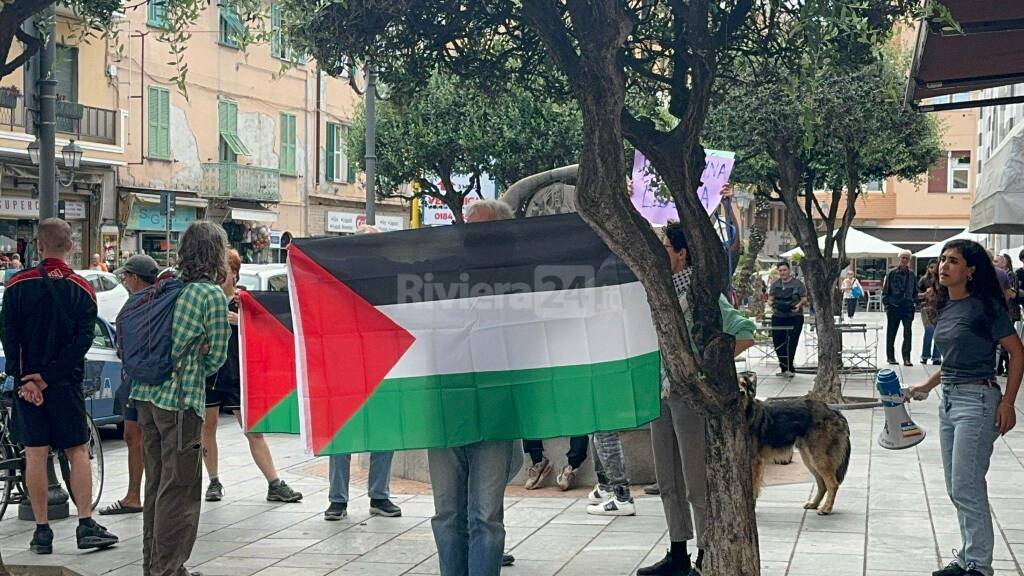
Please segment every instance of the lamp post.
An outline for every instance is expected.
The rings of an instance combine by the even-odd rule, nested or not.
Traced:
[[[40,201],[41,207],[40,220],[53,216],[44,216],[42,208],[44,202],[43,193],[43,168],[49,162],[54,164],[54,174],[53,178],[54,186],[59,181],[61,186],[68,187],[74,183],[75,174],[80,166],[83,155],[83,150],[73,139],[61,149],[62,162],[68,175],[66,180],[55,167],[56,161],[52,154],[49,159],[41,153],[43,146],[38,138],[28,145],[28,154],[33,165],[40,166]],[[56,205],[55,204],[53,217],[57,215]]]

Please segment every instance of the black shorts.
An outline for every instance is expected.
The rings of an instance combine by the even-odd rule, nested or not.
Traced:
[[[138,422],[138,413],[133,401],[129,398],[132,388],[130,380],[121,384],[114,396],[114,405],[113,410],[115,415],[121,415],[125,421]]]
[[[36,406],[18,397],[15,398],[12,416],[14,439],[27,447],[43,447],[47,446],[57,449],[73,448],[88,443],[90,436],[88,428],[84,394],[79,383],[68,385],[49,385],[43,394],[45,400],[41,406]]]
[[[206,388],[206,401],[205,405],[207,408],[218,407],[230,410],[240,410],[240,390],[236,389],[218,388]]]

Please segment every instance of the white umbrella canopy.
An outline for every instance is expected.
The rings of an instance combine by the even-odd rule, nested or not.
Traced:
[[[846,252],[848,258],[886,258],[898,256],[903,249],[893,244],[884,241],[851,227],[848,231],[846,242]],[[803,255],[802,248],[796,248],[781,255],[786,258],[790,258],[798,254]],[[820,236],[818,240],[819,248],[823,249],[825,244],[825,236]],[[838,246],[833,249],[833,255],[838,255]]]
[[[946,240],[936,243],[914,254],[917,259],[935,259],[941,256],[942,249],[946,243],[952,240],[962,239],[971,240],[983,244],[987,235],[972,233],[966,229],[956,235],[951,237]]]

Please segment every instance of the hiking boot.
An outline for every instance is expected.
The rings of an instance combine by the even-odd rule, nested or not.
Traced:
[[[641,568],[636,571],[637,576],[688,576],[691,572],[691,565],[689,555],[676,559],[669,550],[662,560],[650,566]]]
[[[660,486],[656,483],[644,487],[643,490],[646,495],[650,495],[652,496],[656,495],[660,495]]]
[[[205,494],[205,500],[208,502],[217,502],[222,500],[224,495],[224,490],[223,486],[219,480],[214,480],[210,482]]]
[[[386,517],[400,517],[402,514],[401,508],[396,505],[388,499],[371,499],[369,510],[371,514]]]
[[[502,559],[501,566],[506,567],[513,566],[515,559],[513,555],[509,554],[503,554]]]
[[[573,487],[576,479],[577,469],[567,464],[559,473],[556,478],[556,481],[559,487],[563,491],[567,491]]]
[[[602,490],[599,484],[588,494],[588,500],[593,504],[598,504],[602,503],[606,501],[613,496],[613,492]]]
[[[632,498],[623,501],[613,497],[603,504],[593,504],[587,507],[586,514],[605,516],[636,516],[636,510]]]
[[[282,480],[279,480],[276,485],[269,485],[266,500],[273,502],[296,503],[301,501],[303,497],[302,493],[295,491]],[[207,499],[210,500],[210,489],[207,492]],[[211,483],[211,489],[214,487]]]
[[[525,484],[525,489],[530,490],[540,488],[542,484],[552,470],[552,466],[550,462],[547,458],[542,458],[542,460],[531,466],[528,471],[528,478]]]
[[[77,540],[77,548],[80,550],[95,549],[104,549],[114,545],[119,541],[119,538],[111,533],[104,527],[90,519],[88,523],[80,524],[77,528],[76,534]]]
[[[52,544],[54,536],[52,530],[48,527],[45,528],[37,527],[30,543],[30,550],[35,553],[41,555],[52,554]]]
[[[339,521],[347,516],[347,503],[334,503],[332,502],[324,514],[324,519],[328,521]]]

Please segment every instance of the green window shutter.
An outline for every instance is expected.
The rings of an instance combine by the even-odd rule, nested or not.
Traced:
[[[228,47],[239,48],[240,44],[238,38],[244,34],[245,28],[235,6],[228,0],[221,0],[219,13],[220,29],[220,42]]]
[[[283,40],[281,13],[281,9],[279,5],[273,4],[271,8],[272,34],[271,43],[271,50],[272,56],[283,59],[287,57],[287,52]]]
[[[338,125],[330,122],[327,125],[326,143],[325,164],[325,179],[328,181],[334,181],[336,177],[335,160],[337,145],[337,131]]]
[[[148,116],[149,137],[148,146],[148,156],[157,159],[169,160],[171,155],[170,146],[169,107],[169,90],[157,87],[149,87]]]
[[[166,11],[166,0],[149,0],[148,7],[148,20],[147,22],[149,26],[160,28],[167,28]]]
[[[345,154],[347,174],[347,182],[354,183],[357,181],[356,174],[357,176],[357,165],[355,156],[348,150],[349,134],[349,128],[345,126],[344,133],[344,138]]]
[[[237,103],[231,100],[221,99],[219,102],[219,129],[221,137],[225,142],[230,150],[237,155],[250,155],[250,152],[238,136],[237,127],[237,120],[238,110]]]
[[[279,169],[282,174],[293,176],[296,175],[296,117],[291,114],[281,113],[281,148],[279,164]]]

